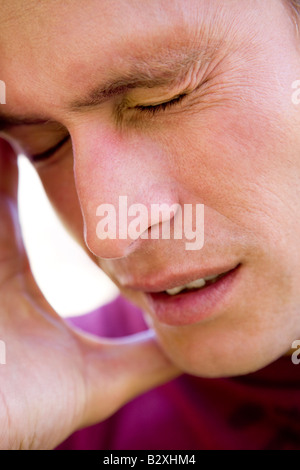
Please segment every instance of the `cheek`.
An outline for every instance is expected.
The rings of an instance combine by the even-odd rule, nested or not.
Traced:
[[[213,211],[229,220],[244,231],[256,237],[259,243],[265,241],[274,243],[273,233],[279,241],[280,235],[299,246],[298,238],[292,235],[300,235],[299,212],[300,214],[300,136],[294,110],[290,110],[290,115],[285,112],[281,118],[277,112],[267,116],[263,109],[251,109],[251,105],[246,110],[241,107],[234,110],[224,106],[219,109],[212,109],[187,118],[182,126],[180,136],[177,132],[172,139],[164,139],[164,145],[168,146],[173,159],[173,166],[176,170],[172,175],[178,182],[180,186]]]
[[[180,329],[164,326],[153,319],[152,324],[165,351],[182,370],[197,375],[212,376],[244,374],[265,366],[286,352],[294,340],[299,336],[300,278],[300,134],[292,112],[281,117],[276,113],[268,118],[262,113],[250,109],[234,111],[207,112],[205,117],[186,121],[181,128],[181,135],[176,134],[168,147],[177,164],[175,177],[201,202],[205,204],[215,215],[212,219],[214,223],[221,220],[220,216],[230,222],[232,231],[240,231],[245,235],[244,264],[244,277],[231,309],[223,313],[221,318],[199,325],[188,326]],[[222,237],[222,229],[217,236]],[[205,255],[205,247],[201,254]]]

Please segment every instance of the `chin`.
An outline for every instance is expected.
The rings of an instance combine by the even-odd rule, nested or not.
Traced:
[[[175,365],[184,373],[203,378],[221,378],[241,376],[253,373],[265,367],[269,364],[273,362],[274,358],[269,361],[257,361],[254,357],[247,358],[243,361],[239,360],[231,360],[224,358],[219,358],[215,361],[210,360],[206,363],[199,361],[192,360],[185,357],[175,358],[169,355],[170,358]]]
[[[222,341],[216,337],[211,343],[203,341],[201,337],[196,342],[195,337],[189,341],[182,342],[173,340],[168,341],[166,337],[160,338],[160,344],[165,353],[174,364],[184,373],[203,378],[221,378],[241,376],[253,373],[266,367],[287,353],[289,346],[292,342],[284,344],[272,344],[267,336],[264,343],[247,341],[234,341],[234,337],[226,337],[225,333]]]

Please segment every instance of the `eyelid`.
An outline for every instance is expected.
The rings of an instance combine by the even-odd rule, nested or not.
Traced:
[[[30,156],[30,159],[34,162],[38,162],[43,160],[49,158],[56,152],[70,139],[70,135],[69,134],[66,136],[54,146],[44,152]]]
[[[137,105],[130,109],[135,109],[143,111],[154,111],[160,109],[164,109],[170,106],[177,104],[183,100],[188,94],[189,93],[183,92],[165,101],[160,102],[151,104],[151,103],[143,105]]]

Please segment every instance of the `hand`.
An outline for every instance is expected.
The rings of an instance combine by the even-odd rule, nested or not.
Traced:
[[[97,338],[80,332],[69,325],[53,310],[40,291],[32,274],[22,240],[18,217],[17,203],[18,175],[17,158],[9,144],[0,138],[0,340],[4,341],[6,349],[6,364],[0,364],[0,449],[52,449],[77,429],[94,424],[107,418],[130,399],[176,376],[178,372],[160,350],[151,331],[118,341]]]

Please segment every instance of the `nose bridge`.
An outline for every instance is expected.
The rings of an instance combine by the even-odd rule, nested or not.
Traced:
[[[123,136],[107,128],[100,129],[95,127],[93,132],[90,128],[80,132],[73,137],[74,147],[74,165],[75,181],[84,221],[85,240],[90,251],[100,258],[122,258],[135,249],[134,237],[130,236],[128,229],[131,216],[138,212],[141,226],[144,230],[160,220],[150,220],[151,208],[152,204],[166,203],[170,205],[177,201],[170,178],[167,178],[162,154],[153,143],[142,138]]]

